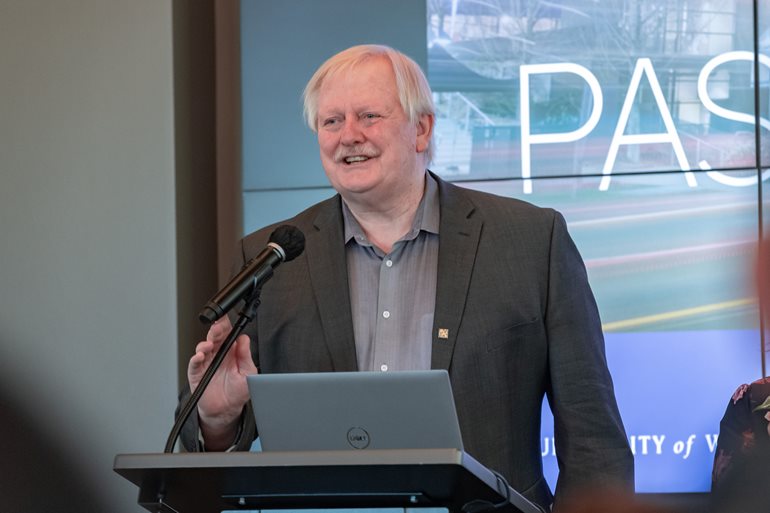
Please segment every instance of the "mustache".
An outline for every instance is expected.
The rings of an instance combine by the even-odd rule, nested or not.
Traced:
[[[334,160],[337,162],[342,162],[345,158],[353,156],[364,156],[368,158],[371,158],[379,156],[379,152],[369,146],[363,145],[348,147],[341,147],[336,150],[334,154]]]

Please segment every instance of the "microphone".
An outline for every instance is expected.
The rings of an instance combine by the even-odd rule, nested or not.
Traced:
[[[221,318],[240,300],[251,294],[255,290],[261,287],[273,274],[273,269],[285,261],[291,261],[303,252],[305,243],[304,233],[292,225],[280,225],[271,235],[266,248],[244,265],[241,271],[210,300],[198,315],[201,322],[210,324]]]

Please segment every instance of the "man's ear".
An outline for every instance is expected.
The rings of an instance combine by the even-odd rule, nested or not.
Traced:
[[[418,119],[416,125],[417,131],[416,148],[417,152],[422,153],[427,149],[432,136],[432,134],[434,123],[434,116],[429,114],[421,114]]]

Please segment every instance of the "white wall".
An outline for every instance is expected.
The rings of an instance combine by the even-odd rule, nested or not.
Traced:
[[[161,452],[170,426],[176,391],[176,287],[172,41],[171,1],[157,0],[0,0],[0,369],[46,425],[52,426],[78,458],[73,460],[97,481],[116,512],[136,510],[137,489],[111,471],[116,452]]]

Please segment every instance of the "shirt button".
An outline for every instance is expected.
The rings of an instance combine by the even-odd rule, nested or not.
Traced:
[[[392,260],[388,259],[385,263],[387,267],[392,267],[393,265],[393,264]]]
[[[388,370],[388,366],[386,364],[382,364],[380,368],[382,372],[384,372]]]
[[[385,319],[388,319],[390,316],[390,312],[386,310],[386,311],[382,312],[384,313],[382,314]]]

